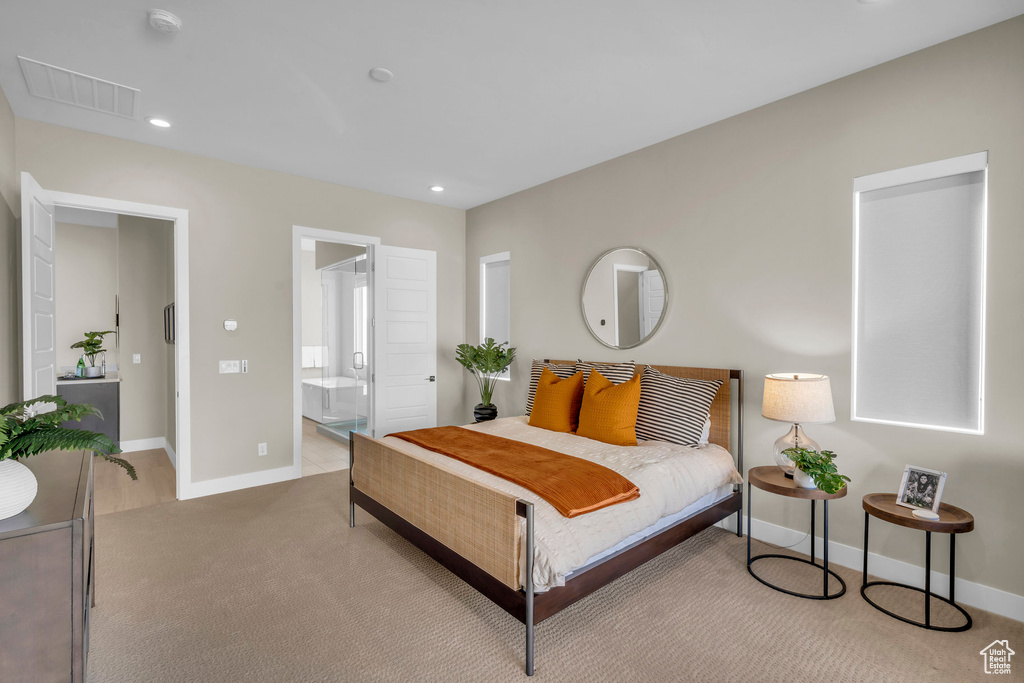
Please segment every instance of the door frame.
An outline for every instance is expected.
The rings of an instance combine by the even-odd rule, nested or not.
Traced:
[[[178,500],[192,499],[191,466],[191,439],[190,342],[189,271],[189,211],[184,209],[57,191],[42,187],[55,206],[85,209],[171,221],[174,225],[174,252],[175,342],[174,346],[175,362],[176,417],[175,441],[176,496]],[[21,360],[25,364],[25,350]],[[31,175],[23,171],[22,176]]]
[[[368,259],[372,261],[371,255],[372,247],[381,245],[381,238],[377,237],[302,226],[292,225],[292,254],[293,276],[292,280],[293,330],[292,352],[293,377],[293,478],[302,478],[302,374],[301,361],[302,339],[302,283],[301,278],[302,256],[302,239],[312,239],[318,241],[367,247]],[[373,317],[372,289],[368,298],[370,307],[369,318]],[[372,287],[371,279],[368,272],[368,287]],[[374,360],[371,354],[371,373]],[[371,340],[373,332],[371,328]]]

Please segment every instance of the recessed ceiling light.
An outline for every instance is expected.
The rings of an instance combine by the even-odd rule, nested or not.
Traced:
[[[864,4],[874,4],[878,2],[880,2],[880,0],[857,0],[859,3]]]
[[[386,83],[392,80],[393,74],[390,70],[379,67],[374,67],[369,72],[370,77],[376,81],[383,83]]]
[[[442,192],[444,191],[444,187],[439,185],[433,185],[429,187],[429,191],[430,190],[434,192]]]
[[[167,128],[171,127],[171,123],[164,119],[156,117],[147,117],[146,120],[147,122],[156,127],[163,128]]]

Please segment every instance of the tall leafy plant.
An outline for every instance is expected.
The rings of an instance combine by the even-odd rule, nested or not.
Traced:
[[[72,349],[80,348],[88,359],[91,366],[95,367],[95,359],[101,353],[107,351],[103,347],[103,336],[114,333],[114,331],[106,331],[98,332],[94,331],[92,332],[85,332],[86,339],[77,342],[71,345]]]
[[[105,459],[123,468],[133,480],[137,479],[135,468],[126,460],[113,456],[122,452],[108,436],[90,431],[71,429],[62,425],[69,421],[80,421],[86,415],[101,415],[94,406],[87,404],[69,404],[62,397],[50,395],[8,405],[0,409],[0,461],[8,459],[18,460],[50,450],[90,450]]]
[[[482,345],[459,344],[456,348],[456,355],[458,362],[471,372],[477,381],[481,397],[481,403],[486,406],[491,405],[491,400],[497,377],[506,371],[515,358],[516,349],[508,346],[508,342],[496,343],[493,338],[488,337]]]

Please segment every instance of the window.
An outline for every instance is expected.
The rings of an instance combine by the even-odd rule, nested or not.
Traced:
[[[504,252],[480,258],[480,339],[481,343],[488,337],[493,338],[498,343],[511,342],[510,325],[511,294],[510,289],[510,252]]]
[[[987,196],[987,151],[953,159],[857,178],[854,182],[854,263],[852,419],[973,434],[983,434],[986,212]]]

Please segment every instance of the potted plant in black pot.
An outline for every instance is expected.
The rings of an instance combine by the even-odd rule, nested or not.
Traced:
[[[89,450],[124,468],[133,480],[138,479],[134,468],[128,461],[113,456],[121,451],[108,436],[84,430],[71,429],[62,425],[69,421],[80,421],[84,415],[100,414],[96,408],[87,404],[68,404],[61,396],[42,396],[32,400],[10,404],[0,409],[0,520],[19,514],[31,503],[37,492],[37,482],[34,474],[18,460],[47,451],[58,450]]]
[[[101,353],[105,353],[106,349],[103,348],[103,336],[114,333],[114,331],[106,331],[98,332],[84,332],[86,338],[71,345],[72,350],[78,348],[82,349],[84,356],[89,360],[89,365],[85,368],[85,372],[84,376],[88,377],[97,378],[103,376],[103,368],[96,366],[96,359]]]
[[[483,344],[475,346],[463,343],[457,346],[456,353],[457,360],[472,373],[478,384],[482,402],[474,407],[474,415],[477,422],[489,421],[497,418],[497,408],[491,402],[493,392],[498,376],[507,371],[515,356],[516,349],[508,346],[508,342],[496,343],[494,339],[488,337]]]

